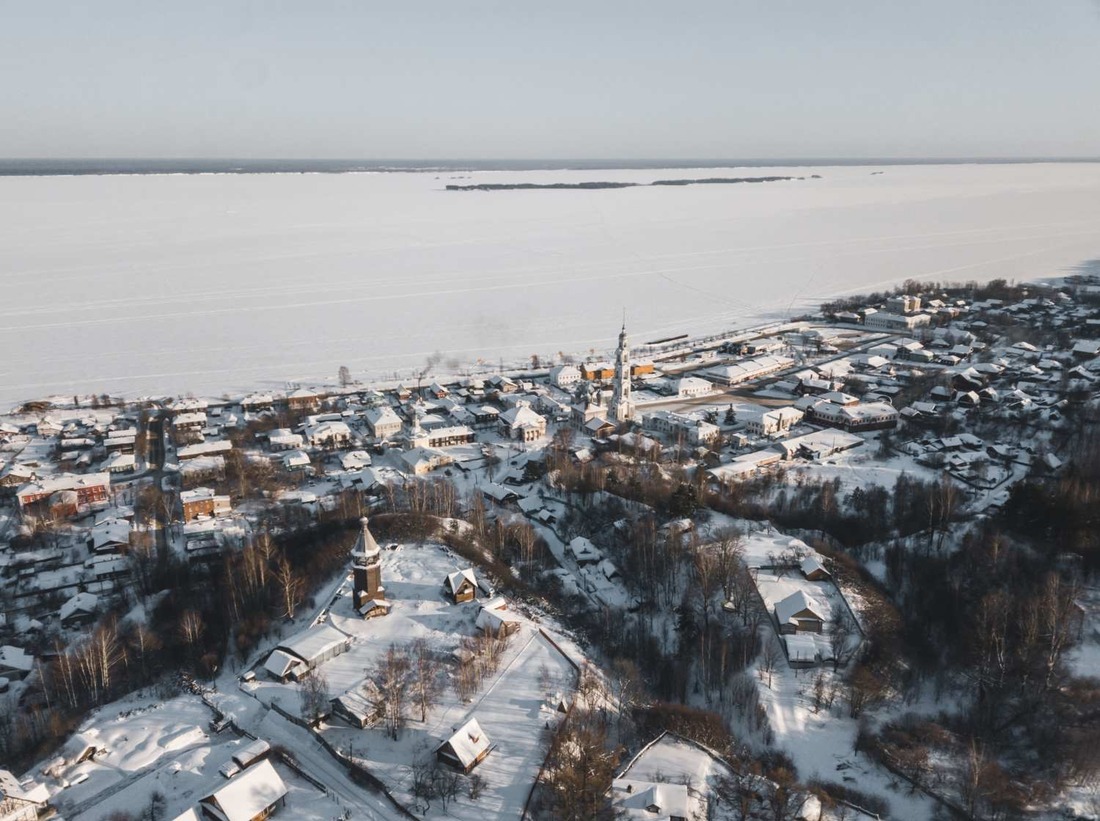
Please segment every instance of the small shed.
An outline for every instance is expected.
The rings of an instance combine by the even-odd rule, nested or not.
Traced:
[[[387,615],[392,607],[392,603],[380,596],[368,600],[362,603],[357,609],[359,614],[366,619],[383,616]]]
[[[828,579],[832,576],[820,560],[814,556],[808,556],[801,561],[800,566],[801,571],[807,580],[818,581]]]

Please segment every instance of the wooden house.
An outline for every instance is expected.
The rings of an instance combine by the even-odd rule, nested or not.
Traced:
[[[825,620],[822,609],[819,604],[804,592],[799,590],[777,603],[774,608],[774,612],[780,632],[784,634],[788,633],[805,632],[822,633]]]
[[[199,805],[205,818],[215,821],[262,821],[270,816],[280,807],[284,805],[288,789],[268,759],[250,767],[231,779],[227,785],[200,800]]]
[[[806,579],[813,581],[819,581],[831,578],[831,575],[818,558],[809,555],[800,562],[800,569]]]
[[[455,604],[474,600],[478,589],[477,579],[472,569],[468,568],[447,575],[444,585],[446,591]]]
[[[461,727],[446,741],[437,748],[436,754],[438,760],[467,774],[490,753],[491,747],[489,739],[477,722],[476,718],[472,718]]]

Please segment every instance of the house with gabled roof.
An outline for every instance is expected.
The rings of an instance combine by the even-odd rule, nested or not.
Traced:
[[[584,431],[594,439],[604,438],[615,432],[615,426],[602,417],[595,417],[586,422],[583,428]]]
[[[315,392],[302,388],[298,388],[287,395],[285,400],[288,408],[293,411],[311,411],[315,410],[320,406],[321,396]]]
[[[815,556],[807,556],[800,562],[800,569],[803,575],[807,580],[816,581],[828,579],[832,576],[820,560]]]
[[[461,603],[471,601],[476,597],[478,586],[477,578],[472,568],[467,568],[448,574],[444,582],[444,588],[454,603]]]
[[[34,666],[34,657],[22,648],[10,645],[2,645],[0,649],[0,676],[9,679],[22,679],[30,673]]]
[[[510,635],[520,628],[522,621],[520,616],[508,610],[505,605],[495,606],[486,605],[481,608],[474,625],[485,633],[495,636],[503,636]]]
[[[622,778],[612,781],[612,804],[628,819],[645,819],[655,821],[687,821],[692,817],[688,787],[682,784],[657,783]]]
[[[260,821],[269,817],[280,807],[284,806],[288,788],[269,761],[265,760],[245,770],[230,780],[228,784],[200,800],[199,805],[204,816],[212,821]]]
[[[280,681],[299,678],[319,665],[349,650],[351,642],[349,637],[331,625],[322,624],[307,629],[281,643],[272,651],[264,665],[266,671],[274,678]]]
[[[373,726],[382,719],[382,705],[383,697],[377,685],[370,679],[365,679],[360,685],[331,700],[332,713],[353,726],[362,729]]]
[[[547,420],[533,410],[527,402],[522,402],[500,414],[499,419],[502,432],[510,438],[525,442],[532,442],[546,435]]]
[[[777,603],[774,608],[774,613],[781,633],[809,632],[818,633],[823,632],[825,618],[822,607],[811,597],[802,590],[798,590]]]
[[[463,725],[446,741],[437,748],[436,755],[438,760],[467,774],[490,753],[492,748],[489,738],[481,728],[476,718],[472,718]]]
[[[87,546],[96,554],[110,553],[119,553],[130,546],[131,524],[128,520],[116,517],[107,517],[95,524],[88,533]]]
[[[74,595],[62,605],[59,611],[59,620],[64,627],[87,624],[95,620],[98,609],[98,598],[95,594],[88,592],[82,592]]]
[[[311,446],[319,448],[336,449],[348,446],[352,438],[352,432],[346,423],[342,421],[322,421],[314,425],[306,426],[305,431],[305,437]]]
[[[46,815],[49,792],[45,786],[29,780],[21,782],[8,770],[0,768],[0,821],[36,821],[42,815]]]
[[[567,546],[567,551],[581,567],[600,562],[603,558],[601,551],[588,539],[582,536],[576,536]]]

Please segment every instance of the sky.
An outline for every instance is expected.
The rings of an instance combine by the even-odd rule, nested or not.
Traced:
[[[924,0],[908,3],[874,0],[699,0],[683,2],[620,0],[531,2],[316,0],[194,0],[0,1],[0,158],[108,158],[583,159],[1086,157],[1100,156],[1100,0]]]

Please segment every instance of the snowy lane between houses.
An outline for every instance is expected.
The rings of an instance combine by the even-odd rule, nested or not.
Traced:
[[[436,350],[458,367],[608,347],[612,329],[624,308],[640,339],[743,325],[812,306],[826,296],[918,278],[953,279],[1026,278],[1069,273],[1100,254],[1100,164],[1032,164],[752,169],[753,175],[786,174],[805,178],[754,185],[664,186],[612,190],[444,191],[451,175],[430,173],[25,177],[0,179],[0,346],[17,352],[0,371],[0,403],[57,393],[220,392],[292,380],[332,380],[342,364],[358,378],[382,378],[418,367]],[[719,169],[475,172],[464,183],[627,181],[724,176]]]

